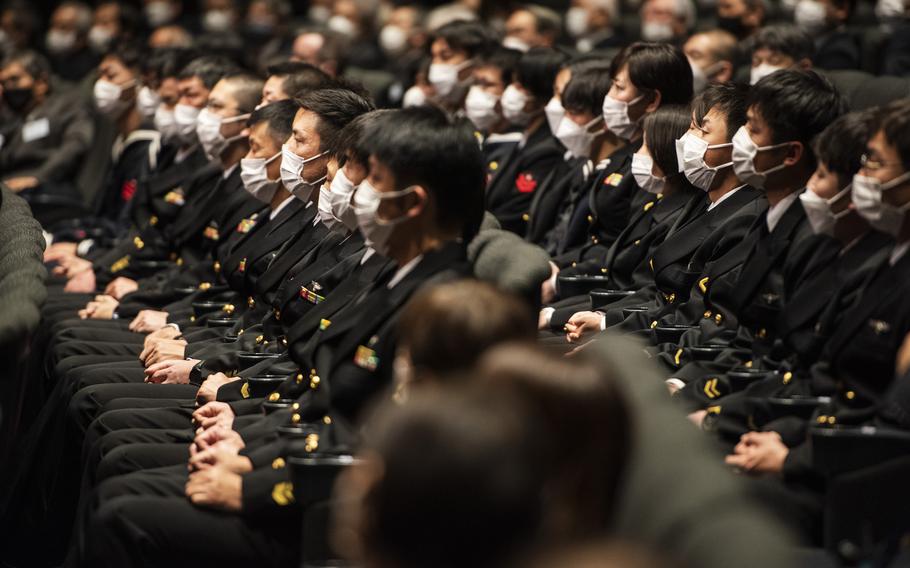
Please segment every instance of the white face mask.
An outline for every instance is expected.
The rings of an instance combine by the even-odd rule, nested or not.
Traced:
[[[567,13],[565,22],[567,31],[572,37],[577,38],[586,34],[588,30],[588,13],[584,8],[576,6],[569,9]]]
[[[325,179],[325,175],[314,181],[308,181],[303,178],[305,165],[326,155],[327,151],[308,158],[303,158],[292,152],[286,143],[282,147],[281,180],[286,189],[299,199],[304,202],[308,203],[311,199],[314,188],[319,186]]]
[[[364,180],[354,194],[354,203],[353,207],[357,218],[358,226],[365,239],[365,244],[380,254],[387,255],[389,250],[388,241],[397,225],[407,220],[406,214],[392,220],[383,220],[378,218],[378,210],[383,200],[399,198],[415,191],[416,187],[412,186],[400,191],[385,193],[380,193],[372,186],[368,180]]]
[[[233,18],[233,13],[229,10],[213,9],[205,12],[202,21],[202,25],[205,30],[209,32],[223,32],[231,29]]]
[[[206,154],[211,161],[219,158],[228,145],[235,141],[245,138],[246,137],[240,134],[227,138],[222,134],[221,129],[224,124],[229,124],[248,119],[251,114],[248,113],[228,118],[223,118],[207,109],[203,109],[199,114],[197,119],[196,134]]]
[[[351,203],[352,197],[358,187],[347,177],[342,168],[337,171],[335,176],[332,181],[330,189],[330,199],[332,215],[344,225],[349,230],[355,230],[358,226],[356,214]]]
[[[405,92],[402,99],[402,104],[403,108],[417,107],[424,106],[427,100],[426,94],[422,88],[417,85],[414,85]]]
[[[755,169],[754,158],[760,152],[781,148],[791,143],[787,142],[774,145],[759,147],[754,143],[743,125],[734,136],[732,158],[734,170],[739,180],[758,189],[763,189],[768,175],[788,167],[783,163],[760,172]]]
[[[631,171],[639,187],[650,194],[658,194],[662,192],[666,178],[662,178],[654,176],[653,171],[653,159],[649,156],[643,154],[635,153],[632,157]]]
[[[159,0],[155,0],[144,5],[144,9],[147,21],[151,27],[159,27],[170,22],[175,17],[175,11],[170,2]]]
[[[499,97],[486,91],[482,88],[475,85],[469,91],[465,101],[465,113],[478,130],[486,132],[500,120],[500,116],[496,109],[497,102],[499,101]]]
[[[551,133],[555,134],[560,123],[565,115],[565,110],[560,99],[553,97],[544,108]]]
[[[267,166],[281,156],[280,152],[269,158],[245,158],[241,160],[240,165],[241,170],[240,174],[244,187],[254,198],[265,203],[270,203],[278,189],[281,180],[272,180],[268,178]]]
[[[589,131],[590,127],[602,119],[598,116],[585,125],[579,125],[567,117],[562,120],[557,128],[555,135],[557,138],[573,156],[580,158],[589,158],[591,151],[591,147],[594,139],[599,135],[604,132],[603,128],[593,132]]]
[[[763,78],[770,75],[779,70],[783,69],[783,67],[777,67],[767,63],[761,63],[761,64],[751,69],[750,74],[750,85],[754,85]]]
[[[382,50],[389,56],[396,56],[401,54],[406,50],[408,37],[407,32],[399,26],[389,24],[383,27],[379,35],[379,44]]]
[[[630,140],[634,138],[639,129],[637,122],[632,122],[629,116],[629,107],[643,99],[644,95],[640,95],[628,103],[614,98],[608,94],[604,99],[603,108],[603,115],[607,129],[617,136],[626,140]]]
[[[331,203],[331,190],[328,183],[323,183],[319,189],[319,194],[317,210],[320,221],[327,228],[331,231],[335,231],[344,232],[339,220],[333,214]]]
[[[56,54],[61,54],[69,52],[75,47],[77,36],[75,31],[68,31],[55,29],[51,29],[47,32],[46,39],[46,46],[49,52]]]
[[[437,95],[444,98],[452,95],[456,88],[460,84],[459,73],[473,63],[469,59],[457,65],[451,64],[434,63],[430,65],[428,75],[428,80],[433,87]]]
[[[906,212],[910,207],[910,202],[900,206],[896,206],[883,202],[883,192],[905,184],[910,178],[910,170],[884,184],[877,179],[858,174],[854,176],[852,185],[853,189],[852,200],[857,211],[875,229],[895,237],[899,235],[904,222]]]
[[[679,167],[690,183],[706,192],[712,189],[718,171],[733,165],[733,161],[713,167],[707,165],[704,158],[708,150],[730,147],[733,143],[710,145],[704,140],[687,132],[683,137],[677,140],[677,158]]]
[[[152,89],[147,86],[142,86],[138,92],[136,102],[137,108],[142,116],[147,120],[153,118],[161,102],[160,96]]]
[[[825,6],[817,0],[800,0],[796,5],[794,15],[795,24],[810,35],[816,35],[823,32],[827,27],[827,14]]]
[[[96,107],[101,113],[115,118],[120,116],[130,105],[130,100],[121,100],[124,90],[130,88],[137,83],[134,79],[123,85],[119,85],[104,79],[100,79],[95,82],[93,90],[93,94]]]
[[[845,208],[842,212],[836,214],[832,212],[831,206],[844,196],[849,193],[851,189],[850,183],[829,200],[819,196],[809,188],[800,195],[800,199],[807,216],[808,221],[815,234],[833,236],[835,224],[837,220],[849,214],[849,208]]]
[[[161,135],[164,141],[172,141],[179,138],[179,128],[176,121],[174,111],[168,109],[162,104],[157,107],[154,116],[154,124],[155,128]]]
[[[346,17],[339,15],[334,15],[327,21],[327,27],[334,32],[345,37],[352,38],[357,35],[357,26],[353,21]]]
[[[674,34],[672,26],[670,24],[663,22],[644,22],[641,27],[641,36],[643,40],[651,42],[668,42],[674,38]]]
[[[96,25],[89,30],[88,37],[88,43],[96,52],[103,53],[109,48],[114,38],[113,33],[107,28],[101,27]]]
[[[510,84],[505,90],[500,101],[504,118],[512,124],[519,126],[526,126],[530,121],[531,115],[525,111],[529,98],[527,94],[515,86]]]
[[[523,53],[528,51],[531,46],[525,41],[517,37],[513,36],[508,36],[502,41],[502,45],[504,48],[516,50]]]
[[[178,134],[182,142],[189,144],[196,141],[196,130],[197,120],[201,110],[191,105],[181,104],[176,104],[174,111],[174,116]]]

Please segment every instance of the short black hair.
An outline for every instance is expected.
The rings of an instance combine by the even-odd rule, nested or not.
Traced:
[[[529,13],[534,17],[536,30],[540,35],[551,35],[554,39],[559,37],[562,27],[562,20],[559,14],[550,8],[537,4],[522,4],[513,10],[513,13],[519,11],[525,11]]]
[[[432,107],[415,107],[392,111],[381,116],[365,130],[364,136],[370,154],[391,170],[400,188],[418,185],[425,187],[435,198],[439,227],[453,231],[460,231],[466,243],[478,233],[484,211],[485,163],[472,126],[465,120],[450,120],[442,110]]]
[[[814,71],[789,69],[777,71],[763,78],[751,87],[747,101],[748,107],[759,114],[772,130],[772,144],[794,141],[800,141],[805,147],[810,167],[815,168],[815,162],[811,147],[815,137],[838,117],[846,112],[846,104],[843,98],[827,79]]]
[[[334,150],[334,156],[341,167],[349,160],[368,168],[369,152],[367,141],[362,137],[365,130],[382,115],[392,111],[389,109],[378,109],[358,116],[343,128],[339,134]]]
[[[331,81],[331,77],[325,72],[313,65],[303,62],[285,61],[267,67],[267,76],[283,77],[282,90],[292,98],[301,94],[305,91],[323,87]]]
[[[739,83],[728,82],[709,85],[705,90],[695,97],[692,103],[692,116],[695,124],[701,126],[704,117],[713,109],[724,115],[727,126],[726,140],[730,142],[738,129],[747,123],[747,100],[750,86]]]
[[[149,54],[147,49],[140,43],[130,39],[114,42],[106,51],[104,56],[114,58],[118,60],[126,67],[140,73]]]
[[[515,74],[515,80],[539,101],[546,103],[553,95],[553,86],[555,78],[564,63],[569,58],[567,54],[558,49],[542,47],[535,47],[523,54],[519,60]]]
[[[178,80],[190,79],[194,77],[198,77],[207,89],[212,89],[217,82],[226,75],[238,72],[239,68],[229,59],[217,56],[202,56],[190,62],[178,75]]]
[[[51,74],[51,67],[46,57],[36,51],[30,50],[21,50],[12,53],[4,58],[2,64],[3,68],[15,63],[23,67],[26,73],[34,79],[48,81]]]
[[[647,115],[643,122],[643,130],[647,143],[648,150],[654,162],[664,173],[667,178],[679,175],[676,148],[676,140],[682,137],[688,130],[691,122],[691,112],[688,106],[680,105],[664,105],[654,112]]]
[[[660,92],[661,96],[661,104],[689,104],[693,94],[693,77],[691,65],[680,47],[664,43],[636,42],[622,49],[613,60],[611,66],[611,76],[615,78],[624,66],[628,66],[628,73],[630,81],[637,89],[646,93]]]
[[[874,126],[870,131],[870,137],[880,130],[884,133],[885,138],[889,144],[895,147],[901,160],[905,170],[910,170],[910,99],[899,99],[886,105],[879,110],[874,121]]]
[[[143,67],[143,73],[154,76],[159,81],[165,78],[177,77],[180,73],[190,62],[198,57],[197,52],[191,48],[173,47],[164,47],[151,50],[144,62]]]
[[[495,47],[479,61],[478,66],[494,67],[500,70],[501,79],[506,86],[511,82],[522,53],[516,50],[502,47]]]
[[[474,21],[457,20],[440,27],[434,32],[431,43],[438,39],[444,40],[452,50],[463,51],[467,54],[468,58],[481,57],[485,56],[497,43],[492,33],[488,27],[481,23]]]
[[[596,117],[602,114],[603,101],[611,86],[611,78],[604,68],[588,65],[577,71],[573,71],[571,78],[564,88],[561,99],[562,105],[565,109],[574,112],[589,112]]]
[[[777,24],[761,28],[756,35],[753,45],[753,52],[762,48],[789,56],[798,62],[804,59],[812,60],[815,53],[815,45],[812,37],[806,32],[797,26],[788,24]]]
[[[263,81],[258,77],[245,72],[226,74],[222,79],[230,85],[233,91],[233,95],[238,104],[238,109],[242,113],[248,113],[252,112],[261,100],[262,96]]]
[[[817,160],[825,165],[828,170],[837,175],[842,185],[846,185],[861,168],[861,156],[866,152],[866,144],[871,134],[870,128],[879,109],[868,109],[864,111],[847,113],[834,121],[816,138],[813,147]]]
[[[374,110],[373,104],[368,100],[349,90],[333,88],[310,91],[294,99],[299,108],[312,112],[318,116],[317,132],[320,137],[320,151],[335,152],[342,129],[358,116]]]
[[[291,136],[293,122],[298,108],[297,104],[291,100],[280,100],[261,107],[253,111],[247,122],[247,126],[251,127],[257,124],[264,122],[268,123],[268,133],[278,144],[282,144]]]

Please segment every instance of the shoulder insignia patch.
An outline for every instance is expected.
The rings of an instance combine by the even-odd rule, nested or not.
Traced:
[[[604,185],[615,187],[621,183],[624,177],[621,173],[616,172],[607,176],[604,180]]]
[[[372,372],[378,369],[379,359],[374,350],[362,345],[357,348],[354,357],[354,362],[357,366]]]
[[[249,232],[257,223],[255,214],[254,216],[249,218],[243,219],[237,224],[236,231],[239,233],[245,234]]]
[[[523,172],[518,175],[515,181],[515,186],[520,193],[531,193],[537,188],[538,182],[530,172]]]
[[[310,290],[306,287],[301,287],[300,292],[300,297],[309,302],[313,304],[318,304],[322,302],[325,298]]]

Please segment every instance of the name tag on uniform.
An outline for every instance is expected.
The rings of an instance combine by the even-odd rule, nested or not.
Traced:
[[[47,118],[41,118],[25,123],[22,128],[22,140],[27,143],[44,138],[49,135],[49,122]]]

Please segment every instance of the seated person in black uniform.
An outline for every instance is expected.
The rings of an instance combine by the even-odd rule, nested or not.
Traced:
[[[0,167],[5,185],[13,191],[31,193],[42,192],[78,200],[78,192],[73,181],[90,146],[96,128],[89,109],[66,90],[55,88],[48,62],[42,55],[27,50],[7,56],[0,67],[0,82],[3,86],[3,99],[7,107],[15,113],[15,122],[2,128],[3,143],[0,147]]]
[[[472,238],[481,224],[484,175],[482,157],[471,129],[465,123],[452,124],[436,109],[408,109],[385,114],[370,127],[365,137],[371,142],[370,173],[353,196],[359,224],[368,242],[395,261],[398,268],[381,279],[308,341],[309,348],[301,350],[293,343],[289,348],[309,376],[297,407],[272,415],[280,423],[299,426],[311,420],[323,433],[310,439],[300,451],[331,451],[333,437],[345,448],[352,442],[346,432],[359,422],[365,405],[378,396],[390,395],[396,340],[395,328],[401,307],[422,284],[460,278],[470,273],[462,242]],[[227,562],[268,562],[276,565],[296,562],[299,554],[300,517],[287,467],[272,467],[286,462],[285,444],[272,434],[274,427],[266,427],[261,449],[267,463],[248,460],[244,470],[230,470],[219,461],[186,477],[186,467],[170,468],[166,492],[172,497],[148,497],[134,494],[129,484],[145,472],[108,479],[99,489],[101,508],[90,513],[83,564],[98,566],[165,562],[176,554],[209,562],[218,557]],[[128,541],[134,537],[114,527],[123,521],[156,527],[157,541],[142,547],[141,559]],[[234,413],[227,404],[210,403],[196,414],[219,423]],[[288,379],[292,385],[302,373],[293,373]],[[215,486],[235,488],[227,493],[218,491]],[[219,535],[210,545],[200,540]],[[259,445],[251,436],[249,444]]]
[[[473,67],[494,48],[496,42],[488,28],[483,23],[458,20],[444,25],[434,32],[430,44],[431,61],[427,77],[432,91],[430,99],[437,106],[452,114],[459,112],[463,107],[471,83]]]
[[[806,69],[811,68],[815,49],[810,36],[804,31],[794,25],[784,24],[766,26],[759,30],[752,43],[751,64],[749,75],[749,83],[753,85],[766,76],[778,70],[796,68]]]
[[[750,412],[747,399],[756,396],[785,396],[809,393],[809,369],[818,359],[826,337],[835,328],[844,308],[860,293],[864,281],[892,246],[891,237],[872,229],[851,205],[852,180],[860,168],[875,110],[843,115],[828,127],[813,144],[818,160],[817,168],[800,198],[814,233],[828,237],[828,245],[820,247],[811,257],[799,259],[812,267],[806,270],[808,275],[782,308],[773,328],[747,342],[734,342],[730,350],[709,363],[703,363],[706,375],[681,393],[688,399],[712,406],[722,399],[723,405],[718,413],[731,431],[733,416]],[[750,384],[737,396],[741,399],[736,405],[726,393],[734,390],[723,373],[746,360],[753,361],[753,367],[768,369],[764,374],[754,374],[754,384]],[[703,384],[712,380],[712,386],[706,390]],[[761,424],[754,417],[751,424]]]
[[[487,208],[498,220],[503,228],[523,236],[526,232],[529,210],[536,191],[550,172],[563,161],[564,149],[551,132],[544,109],[552,97],[555,77],[567,57],[561,52],[551,48],[535,48],[522,55],[511,82],[504,92],[500,101],[504,118],[512,125],[522,129],[522,138],[502,161],[489,183],[487,190]]]
[[[910,139],[907,135],[910,118],[910,104],[900,100],[881,109],[873,123],[861,170],[853,179],[853,206],[873,227],[895,238],[897,244],[887,255],[881,255],[877,266],[866,276],[863,294],[842,312],[838,325],[830,331],[819,365],[813,368],[810,394],[831,396],[830,404],[821,406],[816,416],[795,422],[783,420],[765,424],[761,431],[744,435],[727,462],[756,474],[783,474],[785,482],[819,481],[812,473],[811,448],[804,437],[809,426],[876,425],[883,417],[894,423],[894,412],[906,399],[900,399],[902,386],[894,379],[900,375],[896,365],[901,346],[910,328],[910,304],[906,293],[910,260],[906,253],[910,239],[910,224],[906,213],[910,199]],[[706,418],[704,426],[711,428],[714,421]]]
[[[518,51],[495,47],[490,54],[482,58],[472,70],[473,83],[464,102],[464,114],[476,127],[478,134],[483,140],[483,149],[489,177],[494,176],[502,163],[522,137],[521,131],[504,118],[501,100],[503,93],[511,82],[520,55]]]
[[[84,257],[95,244],[103,245],[125,235],[131,224],[132,211],[140,182],[144,183],[155,167],[160,147],[160,135],[157,131],[146,128],[137,101],[138,83],[142,60],[145,55],[136,45],[117,44],[103,58],[98,69],[98,78],[94,87],[94,101],[97,111],[115,123],[117,134],[112,147],[112,163],[95,195],[93,216],[59,224],[48,229],[53,241],[81,241],[88,235],[93,240],[77,252]]]
[[[167,259],[175,247],[168,241],[174,238],[173,233],[189,218],[198,218],[198,212],[192,211],[194,202],[207,192],[203,189],[214,183],[214,167],[210,166],[196,135],[196,117],[205,106],[211,91],[226,73],[235,71],[233,65],[219,58],[200,57],[179,69],[179,59],[171,63],[177,84],[164,79],[160,87],[171,102],[161,102],[154,123],[165,141],[164,159],[160,163],[161,179],[154,182],[150,191],[154,213],[158,220],[153,224],[151,214],[145,226],[137,227],[139,233],[119,242],[108,251],[96,251],[87,258],[78,258],[65,248],[56,259],[68,281],[63,291],[75,293],[91,293],[101,287],[117,299],[135,288],[131,285],[108,290],[107,286],[115,279],[124,278],[135,280],[141,275],[121,260],[125,258],[136,259]]]
[[[604,289],[637,291],[652,281],[653,274],[649,260],[685,209],[693,207],[690,202],[704,203],[704,193],[690,183],[683,172],[674,171],[678,168],[676,149],[677,142],[687,131],[692,120],[692,114],[688,107],[666,105],[645,117],[643,143],[633,156],[632,173],[639,187],[655,197],[633,214],[628,225],[600,259],[591,259],[560,271],[559,276],[595,275],[603,279],[597,286]],[[541,325],[546,324],[561,332],[566,323],[565,314],[580,311],[591,307],[588,291],[574,296],[562,293],[561,300],[546,310],[548,315],[542,315]],[[562,313],[557,322],[552,322],[551,318],[557,306]]]
[[[814,39],[816,49],[813,59],[813,65],[824,70],[860,69],[862,62],[862,50],[858,38],[848,31],[846,26],[856,4],[855,0],[799,0],[795,7],[794,22]]]
[[[640,189],[631,173],[632,155],[641,144],[642,132],[641,127],[644,117],[664,105],[688,105],[693,95],[691,66],[681,50],[671,45],[636,42],[624,49],[611,62],[610,75],[612,83],[602,102],[601,108],[606,129],[623,143],[610,154],[599,156],[601,160],[588,186],[587,195],[572,212],[563,239],[572,238],[571,242],[561,242],[554,260],[554,272],[592,258],[600,258],[626,227],[631,215],[655,197]],[[579,95],[576,112],[581,114],[591,93]],[[552,290],[543,294],[545,299],[554,297]],[[599,150],[606,154],[609,150],[600,146]],[[578,127],[581,116],[573,121]],[[563,127],[568,126],[564,119]]]

